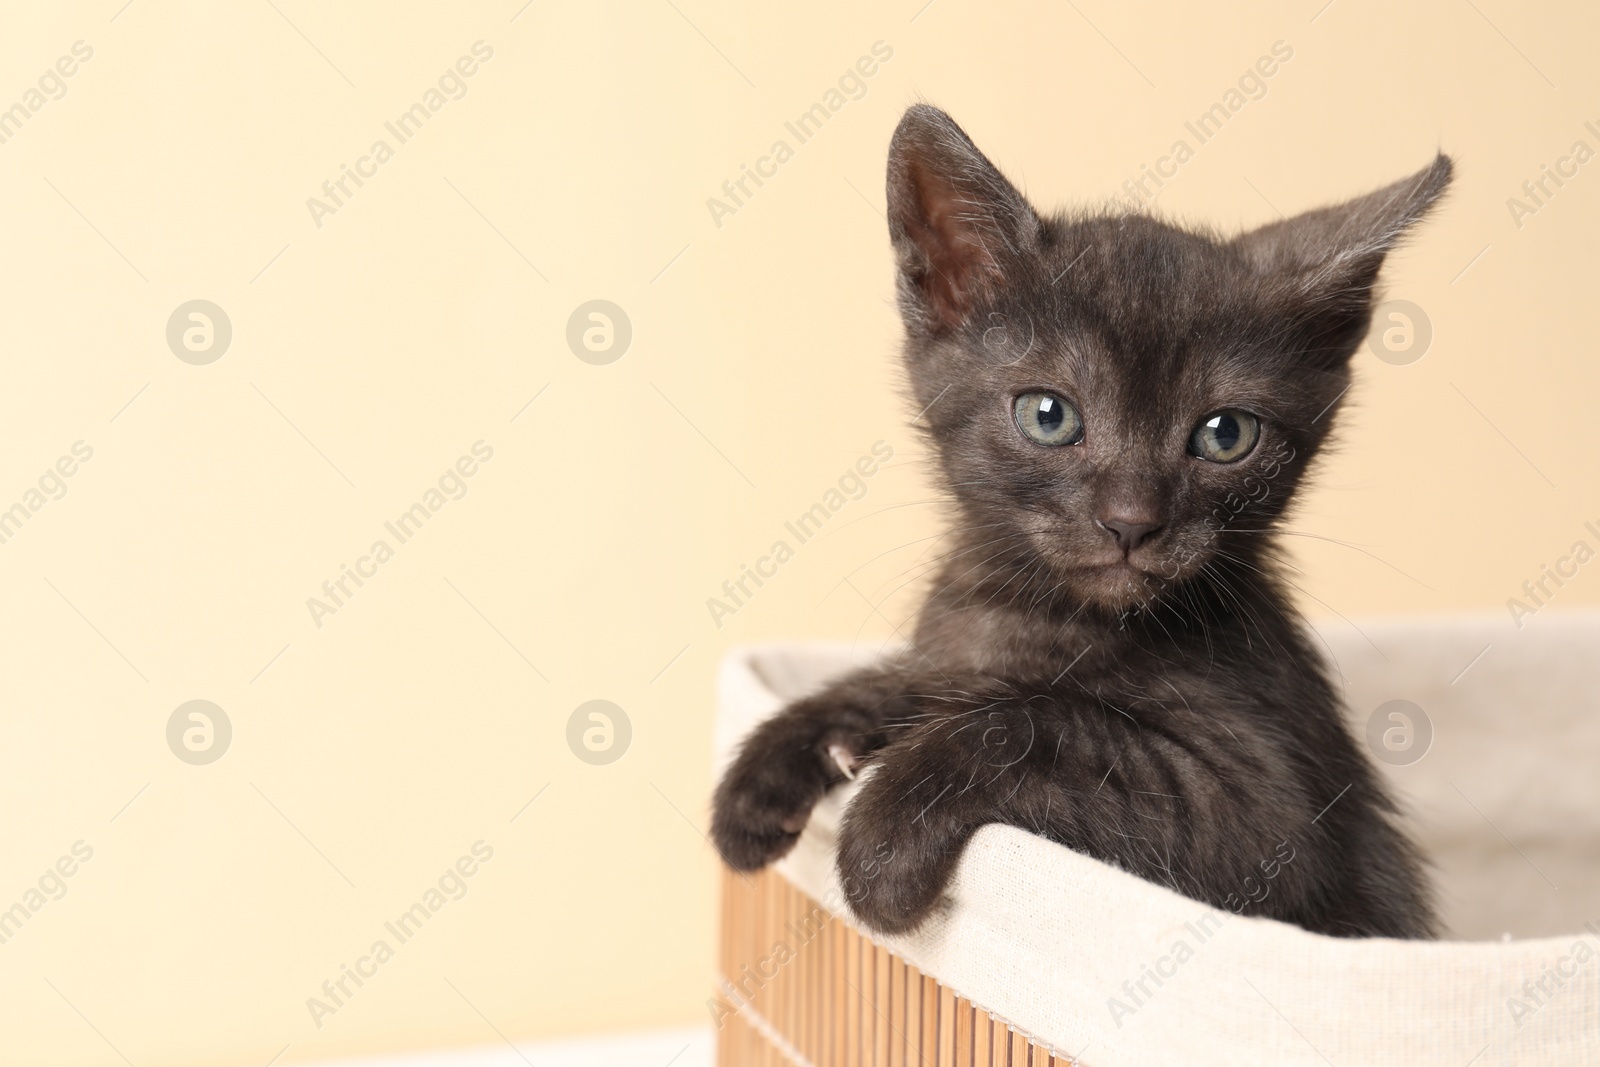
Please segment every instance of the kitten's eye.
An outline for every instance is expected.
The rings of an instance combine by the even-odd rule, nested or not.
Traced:
[[[1048,446],[1068,445],[1077,443],[1083,439],[1083,424],[1079,413],[1073,405],[1055,394],[1039,392],[1021,395],[1014,401],[1014,415],[1016,423],[1023,434],[1036,443]]]
[[[1016,418],[1016,425],[1023,435],[1039,445],[1075,445],[1083,440],[1083,419],[1078,416],[1078,410],[1057,395],[1046,392],[1031,392],[1020,396],[1010,408]]]
[[[1251,451],[1259,437],[1259,422],[1253,415],[1239,410],[1224,410],[1205,417],[1195,429],[1191,439],[1190,450],[1196,456],[1212,462],[1229,463],[1240,460]]]

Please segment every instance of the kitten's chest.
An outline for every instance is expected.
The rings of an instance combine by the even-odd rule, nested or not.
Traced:
[[[1187,642],[1173,641],[1164,645],[1138,641],[1132,634],[1111,622],[1073,618],[1050,619],[1007,612],[958,609],[939,612],[925,612],[916,630],[916,651],[948,672],[980,675],[1003,679],[1056,679],[1070,675],[1081,680],[1127,672],[1149,674],[1182,671],[1196,655]]]
[[[1281,640],[1271,647],[1225,629],[1188,630],[1174,626],[1127,626],[1117,620],[1078,617],[1053,619],[991,611],[957,610],[925,615],[916,632],[916,650],[949,676],[974,675],[1025,687],[1078,689],[1120,708],[1164,704],[1180,707],[1268,692],[1287,702],[1323,701],[1319,670],[1298,641]]]

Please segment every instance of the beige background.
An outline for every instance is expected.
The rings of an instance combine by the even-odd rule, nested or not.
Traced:
[[[258,1064],[377,1049],[513,1038],[702,1022],[710,975],[715,859],[704,842],[714,665],[732,643],[777,637],[885,638],[910,615],[938,517],[892,360],[897,331],[880,191],[885,142],[902,108],[918,98],[944,105],[1043,206],[1113,196],[1280,39],[1295,55],[1161,193],[1164,211],[1232,228],[1353,194],[1415,170],[1441,145],[1461,163],[1453,199],[1388,272],[1392,293],[1426,309],[1436,338],[1420,363],[1391,367],[1363,351],[1343,440],[1293,524],[1311,614],[1497,611],[1516,640],[1505,601],[1600,518],[1593,344],[1600,164],[1592,162],[1519,228],[1505,202],[1600,124],[1596,13],[1574,2],[1531,10],[1500,0],[1267,4],[823,3],[770,9],[704,0],[595,4],[333,5],[109,0],[91,5],[13,5],[0,38],[0,107],[10,107],[80,39],[94,54],[0,149],[5,254],[0,259],[0,508],[16,502],[80,439],[94,455],[1,549],[0,908],[11,906],[80,839],[94,854],[0,951],[0,1059],[43,1064]],[[704,603],[880,439],[897,457],[736,615],[714,626]],[[495,458],[319,630],[305,604],[480,439]],[[320,1029],[305,1004],[480,839],[495,856]],[[480,39],[494,57],[320,229],[305,204]],[[879,40],[894,52],[866,87],[720,228],[705,205]],[[609,367],[581,363],[563,339],[572,309],[595,297],[617,302],[632,320],[632,348]],[[609,767],[581,763],[564,741],[572,709],[595,697],[617,702],[633,722],[632,748]],[[197,697],[225,708],[235,736],[220,762],[190,767],[166,747],[172,709]],[[235,337],[212,365],[181,363],[163,337],[172,310],[199,297],[225,308]],[[1600,584],[1587,569],[1558,593],[1560,608],[1600,602]]]

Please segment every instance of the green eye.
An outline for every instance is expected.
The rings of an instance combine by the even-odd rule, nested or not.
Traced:
[[[1071,403],[1052,393],[1036,392],[1022,395],[1015,400],[1013,411],[1017,426],[1026,437],[1040,445],[1055,446],[1075,444],[1082,440],[1084,433],[1081,415]]]
[[[1231,463],[1241,459],[1251,451],[1260,436],[1259,422],[1254,415],[1238,410],[1223,410],[1207,416],[1195,427],[1189,448],[1196,457],[1218,463]]]

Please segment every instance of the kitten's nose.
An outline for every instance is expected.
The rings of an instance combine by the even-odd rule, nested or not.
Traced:
[[[1112,536],[1125,555],[1135,549],[1150,536],[1162,528],[1162,523],[1153,521],[1129,521],[1118,518],[1105,518],[1095,520],[1099,526]]]

